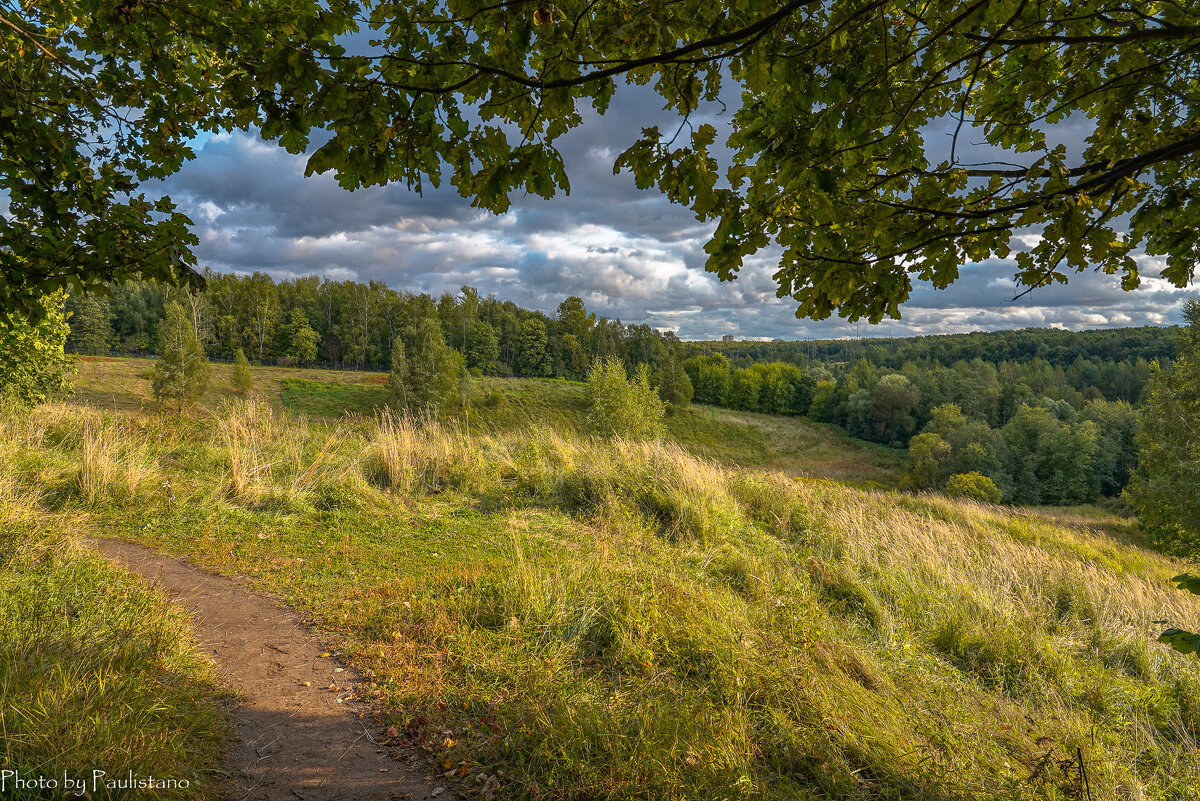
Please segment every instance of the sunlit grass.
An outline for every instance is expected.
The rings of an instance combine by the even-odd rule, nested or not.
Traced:
[[[252,401],[192,419],[114,415],[126,452],[146,455],[172,494],[138,492],[120,506],[68,491],[82,464],[91,411],[59,405],[4,423],[15,450],[0,496],[35,492],[63,527],[123,536],[185,554],[210,569],[249,576],[329,629],[369,680],[360,689],[446,773],[500,776],[502,797],[524,799],[1077,798],[1081,757],[1092,799],[1187,799],[1199,794],[1200,664],[1154,643],[1155,620],[1196,621],[1200,602],[1167,582],[1181,564],[1136,546],[1135,537],[1079,510],[1068,520],[967,501],[873,491],[698,459],[680,444],[603,442],[574,431],[413,421],[391,414],[320,425]],[[120,481],[96,490],[129,498]]]

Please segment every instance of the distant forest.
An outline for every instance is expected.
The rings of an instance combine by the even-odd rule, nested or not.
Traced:
[[[436,297],[393,290],[378,282],[332,281],[311,276],[278,283],[263,273],[244,276],[207,273],[207,288],[199,294],[151,283],[113,284],[108,294],[71,296],[69,350],[86,354],[152,354],[167,301],[183,304],[210,356],[231,357],[239,350],[258,363],[386,369],[396,340],[407,342],[427,319],[437,319],[446,343],[463,354],[468,368],[478,375],[584,379],[595,360],[615,356],[632,369],[647,363],[667,400],[679,404],[694,401],[746,411],[801,415],[838,426],[864,440],[909,449],[908,489],[943,489],[964,486],[963,475],[988,485],[984,498],[1031,504],[1078,504],[1119,495],[1135,462],[1136,407],[1156,362],[1166,367],[1175,355],[1176,329],[1147,327],[1076,332],[1042,329],[903,338],[775,342],[681,342],[674,334],[594,315],[577,296],[564,299],[552,316],[480,294],[470,287]]]

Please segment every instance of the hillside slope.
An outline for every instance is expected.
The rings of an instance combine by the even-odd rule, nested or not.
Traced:
[[[797,475],[889,487],[897,484],[903,459],[901,451],[853,439],[835,427],[798,418],[745,412],[695,405],[666,419],[669,435],[695,455],[728,464],[784,470]],[[483,378],[472,380],[465,419],[472,431],[494,433],[546,426],[562,433],[585,431],[587,414],[584,384],[556,380]],[[255,391],[278,409],[286,409],[312,419],[334,421],[349,415],[373,415],[387,404],[386,374],[292,368],[254,367]],[[154,362],[147,359],[83,358],[76,382],[75,401],[103,408],[136,410],[157,408],[151,396],[148,374]],[[231,365],[215,364],[213,383],[200,405],[213,412],[235,396],[230,385]]]
[[[1200,663],[1152,643],[1157,619],[1187,623],[1200,617],[1200,599],[1174,590],[1167,579],[1184,565],[1140,548],[1114,523],[1063,524],[1036,512],[854,489],[776,472],[727,468],[670,445],[595,441],[542,428],[490,434],[382,419],[313,423],[253,402],[213,415],[179,419],[52,404],[8,422],[20,444],[2,468],[10,486],[41,495],[45,515],[82,534],[99,531],[170,550],[220,573],[246,575],[323,626],[369,680],[358,688],[411,743],[469,788],[475,775],[500,776],[500,798],[525,799],[1187,799],[1200,794]]]

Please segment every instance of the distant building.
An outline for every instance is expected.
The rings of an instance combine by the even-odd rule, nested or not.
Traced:
[[[730,334],[726,334],[722,336],[722,342],[734,342],[734,336]]]

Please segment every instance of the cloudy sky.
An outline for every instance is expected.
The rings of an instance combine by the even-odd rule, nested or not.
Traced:
[[[399,185],[345,192],[330,174],[304,178],[304,160],[248,133],[221,135],[196,144],[198,157],[167,182],[165,189],[197,225],[199,265],[227,272],[264,271],[280,279],[315,273],[337,279],[380,280],[397,289],[438,295],[466,284],[529,308],[552,312],[565,295],[579,295],[590,309],[607,316],[674,330],[684,339],[711,339],[728,333],[740,338],[800,338],[941,333],[1046,326],[1081,328],[1177,323],[1180,304],[1198,285],[1180,291],[1158,278],[1155,260],[1142,258],[1142,288],[1123,293],[1116,278],[1088,272],[1074,276],[1067,286],[1044,287],[1014,302],[1013,263],[998,260],[964,266],[959,280],[946,291],[918,285],[898,321],[857,325],[836,317],[822,322],[796,319],[792,302],[775,298],[774,253],[765,250],[733,282],[723,283],[704,271],[703,245],[712,228],[654,192],[637,190],[630,174],[612,175],[613,160],[643,126],[669,121],[652,97],[632,89],[603,116],[585,114],[585,123],[560,141],[572,186],[571,195],[550,200],[516,196],[511,210],[501,217],[478,211],[449,187],[418,195]]]

